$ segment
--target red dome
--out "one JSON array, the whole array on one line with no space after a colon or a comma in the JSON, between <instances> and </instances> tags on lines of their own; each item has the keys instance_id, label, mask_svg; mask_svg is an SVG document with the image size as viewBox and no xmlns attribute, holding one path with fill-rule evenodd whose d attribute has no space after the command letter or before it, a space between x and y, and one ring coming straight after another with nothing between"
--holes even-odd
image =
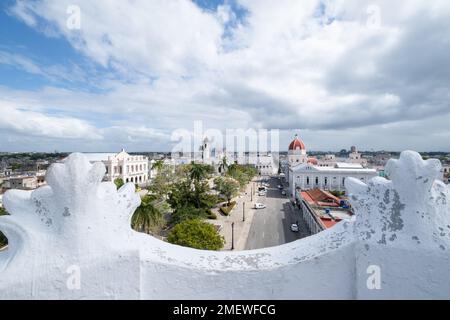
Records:
<instances>
[{"instance_id":1,"label":"red dome","mask_svg":"<svg viewBox=\"0 0 450 320\"><path fill-rule=\"evenodd\" d=\"M318 160L315 158L308 158L308 163L315 165L318 165Z\"/></svg>"},{"instance_id":2,"label":"red dome","mask_svg":"<svg viewBox=\"0 0 450 320\"><path fill-rule=\"evenodd\" d=\"M304 143L296 136L296 138L290 143L289 148L290 151L297 150L306 150Z\"/></svg>"}]
</instances>

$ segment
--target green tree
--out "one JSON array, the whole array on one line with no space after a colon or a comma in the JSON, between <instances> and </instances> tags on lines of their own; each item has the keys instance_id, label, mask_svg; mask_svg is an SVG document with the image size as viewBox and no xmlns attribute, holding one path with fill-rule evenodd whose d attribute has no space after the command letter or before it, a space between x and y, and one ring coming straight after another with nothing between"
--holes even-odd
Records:
<instances>
[{"instance_id":1,"label":"green tree","mask_svg":"<svg viewBox=\"0 0 450 320\"><path fill-rule=\"evenodd\" d=\"M210 194L210 189L208 183L204 181L197 182L197 181L192 182L189 178L186 178L171 185L171 186L167 201L173 211L171 215L171 223L175 224L187 219L196 218L206 218L212 214L210 209L217 205L218 201L218 197L216 195Z\"/></svg>"},{"instance_id":2,"label":"green tree","mask_svg":"<svg viewBox=\"0 0 450 320\"><path fill-rule=\"evenodd\" d=\"M170 205L173 210L177 210L179 208L187 206L192 206L196 208L201 209L199 208L208 209L214 207L217 203L217 197L211 194L209 184L205 181L201 181L199 182L195 181L193 182L188 179L184 179L171 185L170 190L167 201Z\"/></svg>"},{"instance_id":3,"label":"green tree","mask_svg":"<svg viewBox=\"0 0 450 320\"><path fill-rule=\"evenodd\" d=\"M190 180L182 180L171 185L167 201L171 207L175 211L179 208L191 205L194 206L192 196L192 186Z\"/></svg>"},{"instance_id":4,"label":"green tree","mask_svg":"<svg viewBox=\"0 0 450 320\"><path fill-rule=\"evenodd\" d=\"M18 163L14 163L11 165L11 169L14 171L22 169L23 165Z\"/></svg>"},{"instance_id":5,"label":"green tree","mask_svg":"<svg viewBox=\"0 0 450 320\"><path fill-rule=\"evenodd\" d=\"M142 200L141 205L137 209L134 214L132 218L131 224L133 229L139 232L143 232L148 233L152 232L154 233L158 233L164 225L165 221L163 215L155 203L155 199L153 197L146 195Z\"/></svg>"},{"instance_id":6,"label":"green tree","mask_svg":"<svg viewBox=\"0 0 450 320\"><path fill-rule=\"evenodd\" d=\"M227 176L228 176L236 180L239 184L241 188L244 188L253 178L253 177L257 175L257 171L254 167L247 165L245 165L231 164L228 169Z\"/></svg>"},{"instance_id":7,"label":"green tree","mask_svg":"<svg viewBox=\"0 0 450 320\"><path fill-rule=\"evenodd\" d=\"M173 244L204 250L219 250L224 247L225 239L219 234L214 226L208 223L200 221L199 219L190 219L182 222L176 225L171 231L168 236L168 241Z\"/></svg>"},{"instance_id":8,"label":"green tree","mask_svg":"<svg viewBox=\"0 0 450 320\"><path fill-rule=\"evenodd\" d=\"M227 178L219 177L214 180L215 184L215 188L221 195L227 199L228 206L229 204L230 206L231 199L238 194L240 185L237 181L232 178Z\"/></svg>"},{"instance_id":9,"label":"green tree","mask_svg":"<svg viewBox=\"0 0 450 320\"><path fill-rule=\"evenodd\" d=\"M8 240L5 235L1 232L0 233L0 249L7 245L8 244Z\"/></svg>"},{"instance_id":10,"label":"green tree","mask_svg":"<svg viewBox=\"0 0 450 320\"><path fill-rule=\"evenodd\" d=\"M115 186L116 184L117 189L120 189L124 184L124 182L122 178L118 178L114 180Z\"/></svg>"},{"instance_id":11,"label":"green tree","mask_svg":"<svg viewBox=\"0 0 450 320\"><path fill-rule=\"evenodd\" d=\"M162 160L158 160L154 162L152 166L152 169L157 170L155 171L160 172L164 167L164 161Z\"/></svg>"},{"instance_id":12,"label":"green tree","mask_svg":"<svg viewBox=\"0 0 450 320\"><path fill-rule=\"evenodd\" d=\"M164 201L167 197L171 189L172 184L173 184L187 176L187 170L185 165L178 166L174 168L168 165L163 164L158 171L156 175L152 180L150 185L148 189L152 195L161 201Z\"/></svg>"},{"instance_id":13,"label":"green tree","mask_svg":"<svg viewBox=\"0 0 450 320\"><path fill-rule=\"evenodd\" d=\"M1 232L0 233L0 248L2 248L8 244L8 240L5 235ZM0 207L0 216L6 215L8 214L4 208L2 207Z\"/></svg>"},{"instance_id":14,"label":"green tree","mask_svg":"<svg viewBox=\"0 0 450 320\"><path fill-rule=\"evenodd\" d=\"M187 205L177 209L177 210L172 213L171 217L171 221L170 221L172 225L176 225L182 222L187 220L198 219L203 219L208 217L209 215L206 209L202 208L195 208L195 207L191 205Z\"/></svg>"},{"instance_id":15,"label":"green tree","mask_svg":"<svg viewBox=\"0 0 450 320\"><path fill-rule=\"evenodd\" d=\"M205 167L201 164L193 163L191 163L191 167L189 171L190 179L194 181L200 181L206 177L206 171Z\"/></svg>"}]
</instances>

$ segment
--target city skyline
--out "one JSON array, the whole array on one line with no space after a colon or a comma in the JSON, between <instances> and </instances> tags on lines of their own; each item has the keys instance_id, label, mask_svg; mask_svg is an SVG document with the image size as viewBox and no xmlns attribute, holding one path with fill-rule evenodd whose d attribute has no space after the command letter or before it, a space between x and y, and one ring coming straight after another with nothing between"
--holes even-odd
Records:
<instances>
[{"instance_id":1,"label":"city skyline","mask_svg":"<svg viewBox=\"0 0 450 320\"><path fill-rule=\"evenodd\" d=\"M450 39L450 4L445 1L399 1L394 4L388 1L286 1L281 4L273 1L179 1L176 7L165 1L123 1L116 3L105 1L43 1L28 2L8 0L0 5L0 151L71 152L75 151L96 152L116 151L125 148L130 151L171 151L171 134L178 129L192 130L194 121L203 121L205 126L222 130L230 128L280 129L280 151L284 151L296 132L312 151L337 151L355 145L361 150L405 150L450 152L449 61Z\"/></svg>"}]
</instances>

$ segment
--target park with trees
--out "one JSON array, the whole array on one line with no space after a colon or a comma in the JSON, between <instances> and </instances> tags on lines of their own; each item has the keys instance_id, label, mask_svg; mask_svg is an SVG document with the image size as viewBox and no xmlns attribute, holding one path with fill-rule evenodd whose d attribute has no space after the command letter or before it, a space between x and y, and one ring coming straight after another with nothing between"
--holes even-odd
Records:
<instances>
[{"instance_id":1,"label":"park with trees","mask_svg":"<svg viewBox=\"0 0 450 320\"><path fill-rule=\"evenodd\" d=\"M214 178L214 167L205 164L193 163L174 166L165 164L161 161L154 163L153 168L158 172L147 189L148 193L142 197L142 203L133 215L131 223L135 231L147 233L165 239L170 243L205 250L220 250L225 244L216 227L205 220L210 219L217 219L217 212L223 215L230 215L235 203L231 200L239 194L257 173L254 167L234 164L228 165L225 160L221 165L221 175ZM122 181L115 181L118 188L122 186Z\"/></svg>"}]
</instances>

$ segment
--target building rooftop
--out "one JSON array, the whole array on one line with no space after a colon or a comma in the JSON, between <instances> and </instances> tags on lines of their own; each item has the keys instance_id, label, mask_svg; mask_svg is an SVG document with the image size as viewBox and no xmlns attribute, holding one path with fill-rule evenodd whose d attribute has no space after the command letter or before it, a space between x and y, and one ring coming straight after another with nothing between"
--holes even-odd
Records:
<instances>
[{"instance_id":1,"label":"building rooftop","mask_svg":"<svg viewBox=\"0 0 450 320\"><path fill-rule=\"evenodd\" d=\"M343 169L363 169L363 166L361 164L357 163L351 163L341 162L337 162L335 166L336 168Z\"/></svg>"},{"instance_id":2,"label":"building rooftop","mask_svg":"<svg viewBox=\"0 0 450 320\"><path fill-rule=\"evenodd\" d=\"M315 215L319 218L322 223L327 229L333 227L337 223L343 220L351 220L352 214L349 209L340 207L341 203L344 199L341 199L333 195L327 191L320 189L312 189L314 190L301 191L301 196L309 205L313 211Z\"/></svg>"}]
</instances>

